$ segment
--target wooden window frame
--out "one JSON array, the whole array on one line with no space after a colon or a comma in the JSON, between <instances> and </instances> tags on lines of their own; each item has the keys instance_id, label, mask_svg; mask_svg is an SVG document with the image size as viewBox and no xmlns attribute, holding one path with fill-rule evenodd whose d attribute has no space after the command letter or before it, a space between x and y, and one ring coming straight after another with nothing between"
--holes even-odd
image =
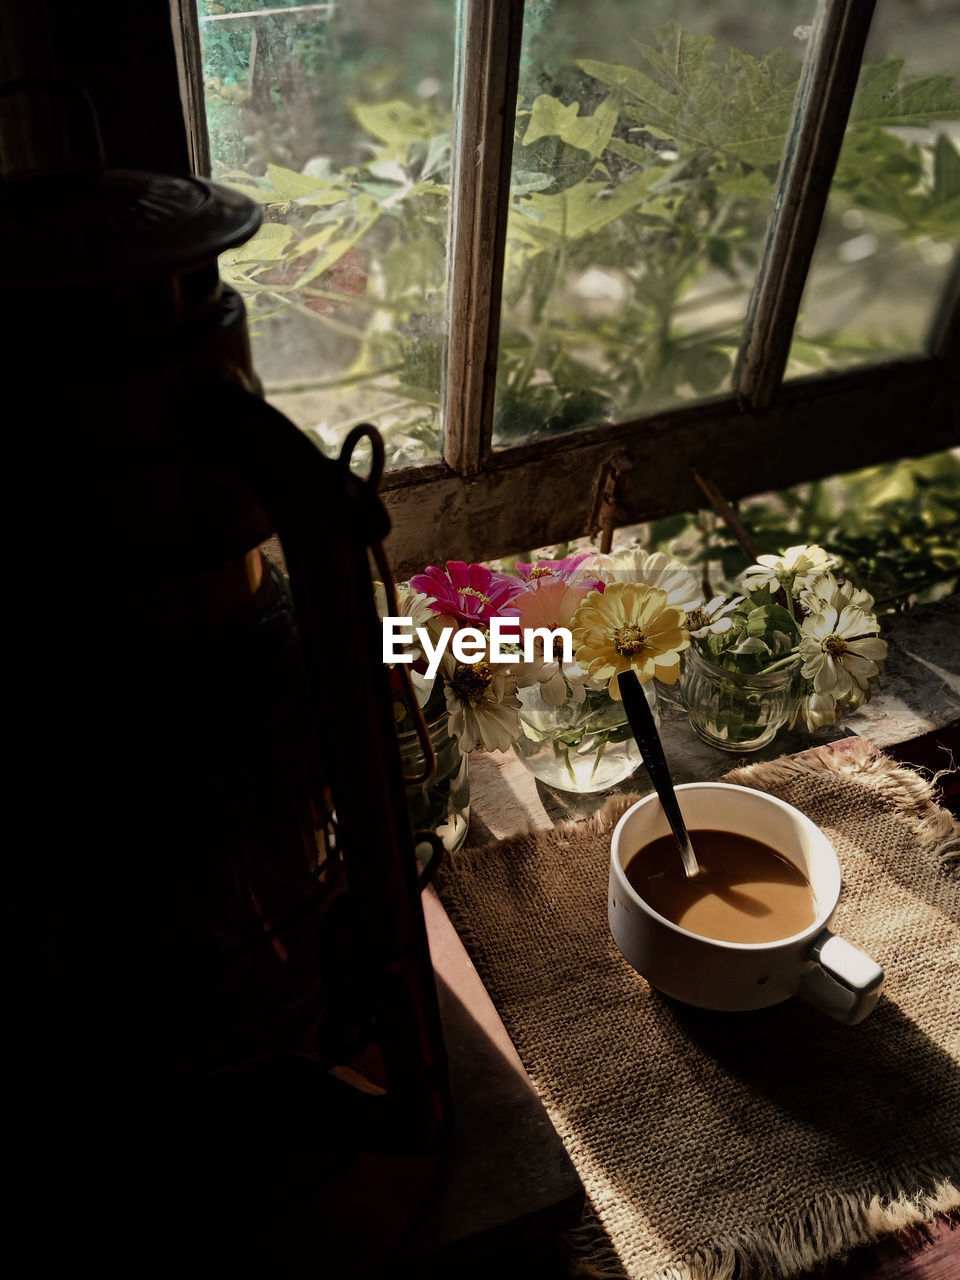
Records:
<instances>
[{"instance_id":1,"label":"wooden window frame","mask_svg":"<svg viewBox=\"0 0 960 1280\"><path fill-rule=\"evenodd\" d=\"M703 506L702 476L731 500L899 457L919 455L960 444L960 263L958 259L920 356L783 381L796 319L850 112L875 0L820 0L803 69L729 395L502 449L493 448L492 427L514 125L524 0L462 0L458 55L448 294L448 341L444 373L442 459L386 473L381 491L393 523L387 549L398 575L451 556L472 559L491 558L596 532L603 516L605 527L647 520ZM190 155L197 172L209 172L195 0L171 0Z\"/></svg>"}]
</instances>

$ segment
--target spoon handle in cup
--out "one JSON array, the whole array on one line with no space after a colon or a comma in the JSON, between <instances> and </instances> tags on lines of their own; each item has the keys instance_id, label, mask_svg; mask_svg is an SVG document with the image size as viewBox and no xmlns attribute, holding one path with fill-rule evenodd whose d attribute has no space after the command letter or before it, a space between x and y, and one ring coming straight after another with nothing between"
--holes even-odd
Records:
<instances>
[{"instance_id":1,"label":"spoon handle in cup","mask_svg":"<svg viewBox=\"0 0 960 1280\"><path fill-rule=\"evenodd\" d=\"M658 796L678 845L685 872L688 878L699 874L699 866L680 809L658 731L650 707L635 673L631 670L618 674L617 679L623 704L634 737L640 750L645 767Z\"/></svg>"}]
</instances>

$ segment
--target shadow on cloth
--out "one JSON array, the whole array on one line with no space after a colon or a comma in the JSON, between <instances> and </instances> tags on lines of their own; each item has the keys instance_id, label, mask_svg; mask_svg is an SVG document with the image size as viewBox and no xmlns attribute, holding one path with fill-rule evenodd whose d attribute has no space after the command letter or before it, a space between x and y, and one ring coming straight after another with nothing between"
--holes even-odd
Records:
<instances>
[{"instance_id":1,"label":"shadow on cloth","mask_svg":"<svg viewBox=\"0 0 960 1280\"><path fill-rule=\"evenodd\" d=\"M883 997L869 1018L855 1027L839 1025L797 997L771 1008L745 1013L720 1013L694 1008L660 995L654 1001L664 1021L672 1021L727 1071L810 1129L825 1133L852 1153L891 1168L899 1164L895 1123L898 1116L909 1115L911 1126L905 1160L915 1159L919 1137L930 1155L956 1155L956 1129L952 1139L937 1114L945 1093L956 1095L960 1087L960 1067L890 1001Z\"/></svg>"}]
</instances>

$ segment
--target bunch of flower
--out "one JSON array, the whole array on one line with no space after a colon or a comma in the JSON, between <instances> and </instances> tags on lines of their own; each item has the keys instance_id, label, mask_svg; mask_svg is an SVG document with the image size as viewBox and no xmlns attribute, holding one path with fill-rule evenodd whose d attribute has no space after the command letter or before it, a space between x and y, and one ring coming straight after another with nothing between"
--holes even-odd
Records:
<instances>
[{"instance_id":1,"label":"bunch of flower","mask_svg":"<svg viewBox=\"0 0 960 1280\"><path fill-rule=\"evenodd\" d=\"M780 556L763 555L740 576L741 595L718 596L688 615L692 645L716 665L748 675L767 674L790 668L796 670L797 717L802 714L810 730L834 723L845 711L857 708L870 698L872 681L878 679L887 654L887 644L877 636L880 629L872 595L835 576L836 560L818 545L789 546Z\"/></svg>"},{"instance_id":2,"label":"bunch of flower","mask_svg":"<svg viewBox=\"0 0 960 1280\"><path fill-rule=\"evenodd\" d=\"M568 557L517 564L515 574L457 561L428 568L398 590L398 608L414 627L425 627L434 644L446 627L454 631L469 627L482 632L488 649L469 663L456 660L448 643L433 681L426 678L427 661L415 638L408 647L414 688L429 721L446 714L449 730L464 750L507 750L534 722L523 713L534 704L581 732L593 706L598 727L610 723L610 703L619 701L618 673L632 668L643 684L655 679L670 686L679 680L683 652L691 645L716 666L748 676L794 670L797 711L811 730L830 724L868 699L887 655L871 595L836 575L837 561L818 545L799 545L776 555L763 555L739 577L738 591L706 599L691 568L667 556L631 546L605 556L588 550ZM519 642L508 665L488 660L492 619L512 619L520 629L570 630L574 647L566 659L559 643L548 653L537 639L531 661L524 661ZM377 596L378 611L384 617L387 602L381 587Z\"/></svg>"},{"instance_id":3,"label":"bunch of flower","mask_svg":"<svg viewBox=\"0 0 960 1280\"><path fill-rule=\"evenodd\" d=\"M536 697L549 708L582 709L587 699L619 702L618 672L633 669L642 683L655 679L674 684L680 675L680 653L690 644L685 624L686 610L700 600L695 577L686 567L664 556L633 548L607 557L586 550L569 558L517 564L517 577L485 566L448 560L445 570L431 565L398 590L398 610L416 626L426 627L432 642L446 629L473 628L483 633L488 648L469 663L456 660L448 643L433 681L425 680L426 662L416 642L410 644L413 683L427 720L436 719L445 709L450 733L459 740L461 749L507 750L521 733L522 697ZM513 647L514 658L507 664L489 661L490 625L495 618L513 619L520 629L570 630L574 647L566 659L559 642L549 653L538 638L530 661L524 661L520 644ZM386 614L386 598L380 587L376 601L381 618Z\"/></svg>"}]
</instances>

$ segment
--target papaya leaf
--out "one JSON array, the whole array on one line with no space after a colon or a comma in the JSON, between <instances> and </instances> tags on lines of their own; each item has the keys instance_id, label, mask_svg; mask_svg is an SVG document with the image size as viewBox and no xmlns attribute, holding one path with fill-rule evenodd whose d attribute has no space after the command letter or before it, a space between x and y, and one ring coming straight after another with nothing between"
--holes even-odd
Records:
<instances>
[{"instance_id":1,"label":"papaya leaf","mask_svg":"<svg viewBox=\"0 0 960 1280\"><path fill-rule=\"evenodd\" d=\"M423 234L403 242L397 241L386 251L384 258L384 273L390 284L391 296L398 297L407 293L420 293L431 287L442 288L445 268L445 255L442 243L433 235Z\"/></svg>"},{"instance_id":2,"label":"papaya leaf","mask_svg":"<svg viewBox=\"0 0 960 1280\"><path fill-rule=\"evenodd\" d=\"M860 75L849 121L850 126L859 128L880 125L885 127L924 126L936 121L960 118L960 94L953 92L951 77L938 75L920 78L903 84L899 83L904 64L902 59L890 59L885 62L864 67Z\"/></svg>"},{"instance_id":3,"label":"papaya leaf","mask_svg":"<svg viewBox=\"0 0 960 1280\"><path fill-rule=\"evenodd\" d=\"M537 173L542 175L545 181L534 184L528 180L524 185L526 191L541 190L552 194L571 188L591 174L597 166L597 160L581 148L572 146L556 135L543 135L528 146L518 139L514 144L513 161L514 171Z\"/></svg>"},{"instance_id":4,"label":"papaya leaf","mask_svg":"<svg viewBox=\"0 0 960 1280\"><path fill-rule=\"evenodd\" d=\"M329 178L313 177L273 164L267 164L267 175L274 191L280 199L289 204L304 198L312 197L328 191L333 184Z\"/></svg>"},{"instance_id":5,"label":"papaya leaf","mask_svg":"<svg viewBox=\"0 0 960 1280\"><path fill-rule=\"evenodd\" d=\"M641 123L647 130L678 145L730 154L753 166L775 166L779 160L793 108L800 67L798 61L781 49L762 60L740 50L729 50L725 62L714 58L714 43L708 37L681 39L675 26L670 24L659 33L671 51L640 44L636 46L655 75L637 69L584 59L577 64L588 74L621 92L629 99L626 116Z\"/></svg>"},{"instance_id":6,"label":"papaya leaf","mask_svg":"<svg viewBox=\"0 0 960 1280\"><path fill-rule=\"evenodd\" d=\"M327 271L351 248L365 235L381 216L381 209L370 196L358 196L356 221L351 231L345 235L326 240L320 247L319 251L311 264L301 275L296 282L295 287L300 288Z\"/></svg>"},{"instance_id":7,"label":"papaya leaf","mask_svg":"<svg viewBox=\"0 0 960 1280\"><path fill-rule=\"evenodd\" d=\"M881 129L850 131L845 141L835 180L835 189L844 193L860 208L871 209L910 226L922 217L924 208L922 157L919 148Z\"/></svg>"},{"instance_id":8,"label":"papaya leaf","mask_svg":"<svg viewBox=\"0 0 960 1280\"><path fill-rule=\"evenodd\" d=\"M249 241L220 255L220 269L230 269L246 263L267 264L281 259L294 234L292 228L280 223L265 223Z\"/></svg>"},{"instance_id":9,"label":"papaya leaf","mask_svg":"<svg viewBox=\"0 0 960 1280\"><path fill-rule=\"evenodd\" d=\"M395 99L380 103L355 103L352 109L354 117L364 130L391 150L405 157L408 147L415 141L429 141L435 136L437 123L435 115L426 107L413 105L400 99Z\"/></svg>"},{"instance_id":10,"label":"papaya leaf","mask_svg":"<svg viewBox=\"0 0 960 1280\"><path fill-rule=\"evenodd\" d=\"M848 130L835 177L835 188L859 207L873 210L898 221L912 234L954 235L960 229L960 156L946 134L939 134L933 151L931 176L922 149L881 128Z\"/></svg>"},{"instance_id":11,"label":"papaya leaf","mask_svg":"<svg viewBox=\"0 0 960 1280\"><path fill-rule=\"evenodd\" d=\"M723 196L769 199L773 191L773 182L771 177L761 169L755 168L744 171L742 169L737 172L726 170L716 171L715 179L718 190Z\"/></svg>"},{"instance_id":12,"label":"papaya leaf","mask_svg":"<svg viewBox=\"0 0 960 1280\"><path fill-rule=\"evenodd\" d=\"M275 191L264 188L253 178L245 174L235 177L227 175L219 179L222 184L242 194L256 203L266 206L279 204L284 202L282 197Z\"/></svg>"},{"instance_id":13,"label":"papaya leaf","mask_svg":"<svg viewBox=\"0 0 960 1280\"><path fill-rule=\"evenodd\" d=\"M644 44L636 39L633 43L650 65L661 75L668 85L679 87L686 83L693 83L711 62L715 48L715 38L709 35L697 36L683 30L677 21L669 21L653 29L652 33L658 44L659 48Z\"/></svg>"},{"instance_id":14,"label":"papaya leaf","mask_svg":"<svg viewBox=\"0 0 960 1280\"><path fill-rule=\"evenodd\" d=\"M566 106L558 99L549 95L540 95L534 102L523 142L526 147L542 137L555 135L568 145L587 152L594 160L601 155L609 142L618 119L619 111L619 95L611 95L600 104L592 116L580 117L578 101Z\"/></svg>"},{"instance_id":15,"label":"papaya leaf","mask_svg":"<svg viewBox=\"0 0 960 1280\"><path fill-rule=\"evenodd\" d=\"M298 204L312 207L325 208L338 204L349 198L349 190L342 186L335 186L323 191L317 192L308 197L299 199Z\"/></svg>"},{"instance_id":16,"label":"papaya leaf","mask_svg":"<svg viewBox=\"0 0 960 1280\"><path fill-rule=\"evenodd\" d=\"M647 197L649 184L656 176L656 171L634 175L615 186L605 182L583 181L565 191L555 194L535 193L514 206L515 215L510 226L510 235L540 246L546 240L564 238L577 239L596 232L641 205Z\"/></svg>"},{"instance_id":17,"label":"papaya leaf","mask_svg":"<svg viewBox=\"0 0 960 1280\"><path fill-rule=\"evenodd\" d=\"M623 65L611 64L592 59L578 59L576 65L588 75L615 89L623 90L632 97L643 100L652 92L659 91L659 86L647 76L635 68Z\"/></svg>"},{"instance_id":18,"label":"papaya leaf","mask_svg":"<svg viewBox=\"0 0 960 1280\"><path fill-rule=\"evenodd\" d=\"M608 151L624 159L630 160L640 164L649 164L656 159L657 153L651 149L628 142L616 137L611 137L607 144Z\"/></svg>"},{"instance_id":19,"label":"papaya leaf","mask_svg":"<svg viewBox=\"0 0 960 1280\"><path fill-rule=\"evenodd\" d=\"M550 174L528 169L518 169L515 165L511 174L510 194L514 197L525 195L534 191L543 190L553 185L554 179Z\"/></svg>"},{"instance_id":20,"label":"papaya leaf","mask_svg":"<svg viewBox=\"0 0 960 1280\"><path fill-rule=\"evenodd\" d=\"M451 140L448 134L440 134L432 137L428 140L418 174L419 182L425 182L431 179L436 179L443 182L449 181L451 150Z\"/></svg>"},{"instance_id":21,"label":"papaya leaf","mask_svg":"<svg viewBox=\"0 0 960 1280\"><path fill-rule=\"evenodd\" d=\"M711 345L697 344L677 353L677 363L681 380L687 380L698 395L707 395L718 392L727 381L731 368L731 360L729 354Z\"/></svg>"}]
</instances>

